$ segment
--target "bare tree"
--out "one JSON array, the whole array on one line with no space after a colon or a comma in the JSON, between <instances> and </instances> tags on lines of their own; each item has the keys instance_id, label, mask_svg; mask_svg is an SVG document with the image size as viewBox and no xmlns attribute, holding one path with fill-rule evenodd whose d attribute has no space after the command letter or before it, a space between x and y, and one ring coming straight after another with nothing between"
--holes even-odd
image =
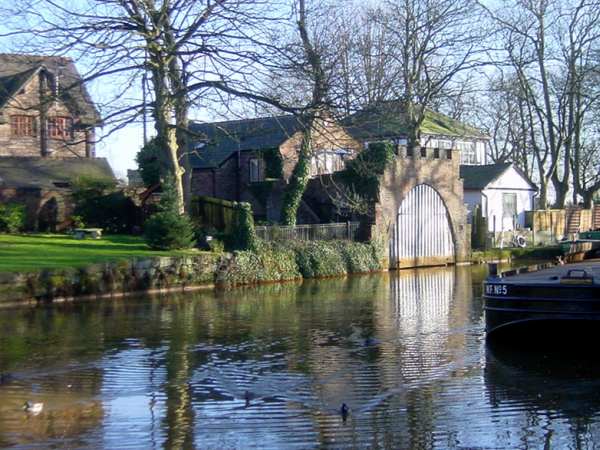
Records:
<instances>
[{"instance_id":1,"label":"bare tree","mask_svg":"<svg viewBox=\"0 0 600 450\"><path fill-rule=\"evenodd\" d=\"M571 172L576 170L579 179L581 146L585 116L598 100L597 96L586 93L585 86L592 72L593 64L591 59L600 31L600 3L594 0L582 0L565 2L553 0L503 1L497 9L487 11L497 24L506 58L504 62L500 57L497 63L510 67L516 77L523 100L529 131L529 147L534 156L540 190L540 203L543 208L548 204L548 185L551 181L556 193L556 206L564 206L571 183Z\"/></svg>"},{"instance_id":2,"label":"bare tree","mask_svg":"<svg viewBox=\"0 0 600 450\"><path fill-rule=\"evenodd\" d=\"M311 97L300 117L303 126L301 142L297 161L284 196L281 219L283 224L292 225L296 224L297 211L308 182L312 152L312 139L313 127L317 120L325 118L327 97L329 90L329 81L325 71L323 57L314 39L311 39L307 22L307 13L305 0L298 0L297 7L297 28L300 39L303 57L299 67L309 81L311 88Z\"/></svg>"},{"instance_id":3,"label":"bare tree","mask_svg":"<svg viewBox=\"0 0 600 450\"><path fill-rule=\"evenodd\" d=\"M461 73L475 69L482 64L482 49L480 45L484 31L480 19L480 9L475 1L469 0L401 0L396 2L388 1L383 6L370 11L370 18L380 23L392 42L387 58L397 67L401 68L398 85L394 86L396 97L403 99L408 125L407 146L412 147L418 144L420 136L419 129L425 117L426 108L432 106L433 102L450 89Z\"/></svg>"},{"instance_id":4,"label":"bare tree","mask_svg":"<svg viewBox=\"0 0 600 450\"><path fill-rule=\"evenodd\" d=\"M518 80L512 75L507 77L500 71L499 74L488 83L484 95L480 95L473 109L476 111L474 122L483 128L491 138L488 150L489 157L495 163L511 162L520 168L530 182L534 183L534 159L530 150L531 146L531 125L527 111L527 107L524 94L521 90Z\"/></svg>"},{"instance_id":5,"label":"bare tree","mask_svg":"<svg viewBox=\"0 0 600 450\"><path fill-rule=\"evenodd\" d=\"M388 56L395 53L394 42L389 31L379 23L372 19L368 9L355 7L345 9L343 17L345 27L337 30L335 37L336 47L339 52L339 63L335 69L337 75L331 88L336 102L335 106L345 117L369 105L377 104L387 100L394 100L397 94L396 87L402 73L402 69L396 60Z\"/></svg>"}]
</instances>

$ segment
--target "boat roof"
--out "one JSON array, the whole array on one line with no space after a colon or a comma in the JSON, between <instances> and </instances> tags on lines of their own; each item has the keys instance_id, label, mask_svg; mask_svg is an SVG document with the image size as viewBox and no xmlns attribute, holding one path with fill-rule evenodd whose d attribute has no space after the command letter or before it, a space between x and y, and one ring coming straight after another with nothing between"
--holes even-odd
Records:
<instances>
[{"instance_id":1,"label":"boat roof","mask_svg":"<svg viewBox=\"0 0 600 450\"><path fill-rule=\"evenodd\" d=\"M596 285L600 283L600 259L591 259L580 262L561 265L557 265L539 270L531 270L540 266L528 266L529 271L525 272L517 270L515 274L498 278L498 282L514 285L528 285L551 284L561 285L561 278L566 276L570 270L585 270L594 277Z\"/></svg>"}]
</instances>

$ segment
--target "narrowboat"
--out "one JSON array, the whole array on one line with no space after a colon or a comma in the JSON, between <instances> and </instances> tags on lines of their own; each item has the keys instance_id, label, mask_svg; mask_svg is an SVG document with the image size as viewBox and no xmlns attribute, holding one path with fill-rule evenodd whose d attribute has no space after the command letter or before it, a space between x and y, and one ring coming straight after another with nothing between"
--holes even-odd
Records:
<instances>
[{"instance_id":1,"label":"narrowboat","mask_svg":"<svg viewBox=\"0 0 600 450\"><path fill-rule=\"evenodd\" d=\"M535 338L562 340L580 333L595 334L600 338L600 260L587 260L573 264L532 266L499 274L496 265L490 265L490 273L483 285L483 296L487 337L502 334L513 334L527 340Z\"/></svg>"}]
</instances>

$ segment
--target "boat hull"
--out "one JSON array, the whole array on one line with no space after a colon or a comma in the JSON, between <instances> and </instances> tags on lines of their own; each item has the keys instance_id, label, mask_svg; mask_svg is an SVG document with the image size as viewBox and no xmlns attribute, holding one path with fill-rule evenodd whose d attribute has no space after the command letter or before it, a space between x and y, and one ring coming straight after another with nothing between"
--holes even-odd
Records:
<instances>
[{"instance_id":1,"label":"boat hull","mask_svg":"<svg viewBox=\"0 0 600 450\"><path fill-rule=\"evenodd\" d=\"M490 278L484 282L484 292L483 296L486 321L486 333L490 335L495 334L502 330L507 331L513 328L518 328L531 322L572 322L576 327L580 324L593 322L597 326L600 334L600 285L591 284L587 285L578 285L551 283L522 283L502 278Z\"/></svg>"}]
</instances>

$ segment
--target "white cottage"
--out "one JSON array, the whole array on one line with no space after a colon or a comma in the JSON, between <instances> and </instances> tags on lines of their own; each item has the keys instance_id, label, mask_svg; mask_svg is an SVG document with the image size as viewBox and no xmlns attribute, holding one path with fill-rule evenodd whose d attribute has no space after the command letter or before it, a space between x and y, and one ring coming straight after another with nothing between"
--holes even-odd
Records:
<instances>
[{"instance_id":1,"label":"white cottage","mask_svg":"<svg viewBox=\"0 0 600 450\"><path fill-rule=\"evenodd\" d=\"M525 216L525 211L532 210L534 206L534 198L537 193L537 187L528 181L522 172L511 163L501 163L485 165L461 165L460 172L464 187L464 200L471 214L476 205L481 205L482 215L488 219L488 231L493 232L510 231L524 226Z\"/></svg>"}]
</instances>

